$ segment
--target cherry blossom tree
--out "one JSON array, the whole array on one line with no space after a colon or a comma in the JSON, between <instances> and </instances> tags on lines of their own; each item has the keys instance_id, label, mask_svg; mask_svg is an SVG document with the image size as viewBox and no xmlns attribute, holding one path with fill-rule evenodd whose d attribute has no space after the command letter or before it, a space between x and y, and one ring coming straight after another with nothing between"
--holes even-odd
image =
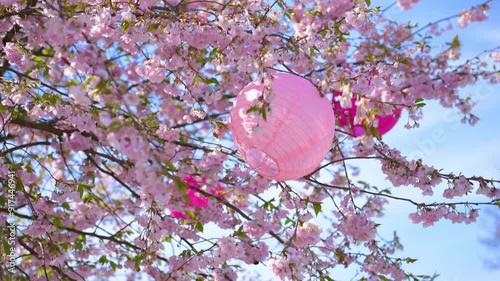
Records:
<instances>
[{"instance_id":1,"label":"cherry blossom tree","mask_svg":"<svg viewBox=\"0 0 500 281\"><path fill-rule=\"evenodd\" d=\"M472 23L486 20L491 1L463 9L462 13L423 25L394 21L385 16L387 9L411 9L418 1L397 0L397 7L379 7L367 0L120 0L2 0L0 6L0 71L1 163L0 217L3 261L0 271L1 280L263 280L262 267L267 267L278 280L337 280L332 269L353 268L359 280L430 280L427 272L407 272L405 265L416 261L415 257L405 257L399 236L383 237L377 234L377 218L383 216L385 205L398 200L415 206L408 219L427 228L442 219L468 224L475 221L482 205L499 205L499 181L427 165L424 159L409 159L378 134L375 114L386 115L401 107L407 115L406 129L417 129L425 101L438 101L443 108L455 109L465 124L473 125L479 120L473 113L474 97L462 96L460 89L480 81L499 83L499 71L492 65L500 60L499 48L490 48L472 58L461 58L462 43L458 35L442 49L431 44L446 32L458 32ZM356 97L358 125L362 123L368 133L355 138L346 127L337 126L331 149L319 169L297 181L275 182L257 175L241 158L228 131L229 115L234 98L244 86L271 71L283 71L306 78L335 103L347 104ZM396 189L421 189L423 196L441 192L440 201L428 203L392 195L391 188L381 189L356 179L357 169L348 163L357 158L381 163L381 171ZM470 194L482 195L481 202L467 199Z\"/></svg>"}]
</instances>

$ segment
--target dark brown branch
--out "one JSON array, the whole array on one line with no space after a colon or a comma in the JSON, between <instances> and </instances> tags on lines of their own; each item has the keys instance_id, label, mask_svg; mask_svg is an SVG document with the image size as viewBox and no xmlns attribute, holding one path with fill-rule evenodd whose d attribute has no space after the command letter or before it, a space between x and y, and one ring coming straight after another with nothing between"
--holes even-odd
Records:
<instances>
[{"instance_id":1,"label":"dark brown branch","mask_svg":"<svg viewBox=\"0 0 500 281\"><path fill-rule=\"evenodd\" d=\"M15 16L22 16L34 14L36 11L37 13L37 9L28 7L19 11L12 12L8 12L1 15L0 16L0 20L10 17Z\"/></svg>"},{"instance_id":2,"label":"dark brown branch","mask_svg":"<svg viewBox=\"0 0 500 281\"><path fill-rule=\"evenodd\" d=\"M98 141L98 138L92 133L86 132L82 132L77 129L61 129L55 128L53 123L49 122L38 122L19 118L15 118L10 121L10 123L38 130L47 132L52 133L60 137L64 135L65 133L69 135L70 134L74 132L79 132L85 137L90 137L93 141Z\"/></svg>"},{"instance_id":3,"label":"dark brown branch","mask_svg":"<svg viewBox=\"0 0 500 281\"><path fill-rule=\"evenodd\" d=\"M145 250L127 241L117 239L113 236L106 236L94 233L82 231L80 230L68 227L63 227L62 229L83 235L94 237L103 240L107 240L116 243L120 245L125 245L135 250L140 251ZM157 258L167 263L168 263L168 259L165 258L160 256L157 256Z\"/></svg>"},{"instance_id":4,"label":"dark brown branch","mask_svg":"<svg viewBox=\"0 0 500 281\"><path fill-rule=\"evenodd\" d=\"M3 156L12 152L18 150L29 147L41 145L50 145L51 143L52 142L44 141L40 141L38 142L28 143L21 145L16 146L6 150L0 153L0 156Z\"/></svg>"}]
</instances>

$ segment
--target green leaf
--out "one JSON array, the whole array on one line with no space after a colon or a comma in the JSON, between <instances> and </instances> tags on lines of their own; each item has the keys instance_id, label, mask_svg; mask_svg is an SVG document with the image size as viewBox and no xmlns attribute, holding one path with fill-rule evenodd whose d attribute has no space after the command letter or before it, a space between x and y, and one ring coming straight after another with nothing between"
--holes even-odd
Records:
<instances>
[{"instance_id":1,"label":"green leaf","mask_svg":"<svg viewBox=\"0 0 500 281\"><path fill-rule=\"evenodd\" d=\"M113 270L116 270L117 268L117 264L115 262L111 261L110 260L110 265Z\"/></svg>"},{"instance_id":2,"label":"green leaf","mask_svg":"<svg viewBox=\"0 0 500 281\"><path fill-rule=\"evenodd\" d=\"M160 25L160 23L154 23L150 24L147 28L147 32L151 32L157 29L158 29L158 28Z\"/></svg>"},{"instance_id":3,"label":"green leaf","mask_svg":"<svg viewBox=\"0 0 500 281\"><path fill-rule=\"evenodd\" d=\"M205 83L208 84L215 84L219 86L220 85L218 80L215 78L207 78L206 80L205 78Z\"/></svg>"},{"instance_id":4,"label":"green leaf","mask_svg":"<svg viewBox=\"0 0 500 281\"><path fill-rule=\"evenodd\" d=\"M369 6L371 5L371 1L369 0L365 0L366 5Z\"/></svg>"},{"instance_id":5,"label":"green leaf","mask_svg":"<svg viewBox=\"0 0 500 281\"><path fill-rule=\"evenodd\" d=\"M311 57L315 55L316 52L319 52L319 49L315 46L313 46L309 48L309 54Z\"/></svg>"},{"instance_id":6,"label":"green leaf","mask_svg":"<svg viewBox=\"0 0 500 281\"><path fill-rule=\"evenodd\" d=\"M418 98L415 100L415 104L417 107L418 108L424 107L427 104L423 102L425 100L422 98Z\"/></svg>"},{"instance_id":7,"label":"green leaf","mask_svg":"<svg viewBox=\"0 0 500 281\"><path fill-rule=\"evenodd\" d=\"M417 261L417 259L407 258L405 259L406 263L411 264L409 263L413 263Z\"/></svg>"},{"instance_id":8,"label":"green leaf","mask_svg":"<svg viewBox=\"0 0 500 281\"><path fill-rule=\"evenodd\" d=\"M4 206L8 204L8 199L6 197L0 196L0 206Z\"/></svg>"},{"instance_id":9,"label":"green leaf","mask_svg":"<svg viewBox=\"0 0 500 281\"><path fill-rule=\"evenodd\" d=\"M9 254L10 256L11 251L11 247L10 246L6 240L1 241L3 242L4 251L8 257Z\"/></svg>"},{"instance_id":10,"label":"green leaf","mask_svg":"<svg viewBox=\"0 0 500 281\"><path fill-rule=\"evenodd\" d=\"M183 196L183 197L187 204L191 203L190 202L190 200L188 196L187 197L187 192L188 184L181 179L177 176L173 176L172 178L174 181L179 190ZM194 218L194 213L193 216L192 218ZM188 216L190 215L188 214L187 214Z\"/></svg>"},{"instance_id":11,"label":"green leaf","mask_svg":"<svg viewBox=\"0 0 500 281\"><path fill-rule=\"evenodd\" d=\"M453 39L450 45L451 48L453 49L460 48L461 44L460 40L459 39L458 35L456 35Z\"/></svg>"},{"instance_id":12,"label":"green leaf","mask_svg":"<svg viewBox=\"0 0 500 281\"><path fill-rule=\"evenodd\" d=\"M212 56L220 51L220 49L216 47L217 48L214 48L210 51L209 56Z\"/></svg>"},{"instance_id":13,"label":"green leaf","mask_svg":"<svg viewBox=\"0 0 500 281\"><path fill-rule=\"evenodd\" d=\"M181 190L186 190L187 187L189 185L177 176L172 176L172 178L177 187Z\"/></svg>"},{"instance_id":14,"label":"green leaf","mask_svg":"<svg viewBox=\"0 0 500 281\"><path fill-rule=\"evenodd\" d=\"M81 198L83 198L84 192L84 188L83 184L78 184L78 187L77 187L80 199Z\"/></svg>"},{"instance_id":15,"label":"green leaf","mask_svg":"<svg viewBox=\"0 0 500 281\"><path fill-rule=\"evenodd\" d=\"M399 59L399 63L405 64L404 65L409 67L411 66L410 59L406 57L402 58Z\"/></svg>"},{"instance_id":16,"label":"green leaf","mask_svg":"<svg viewBox=\"0 0 500 281\"><path fill-rule=\"evenodd\" d=\"M260 111L260 108L257 106L255 105L251 107L245 112L247 113L256 112Z\"/></svg>"},{"instance_id":17,"label":"green leaf","mask_svg":"<svg viewBox=\"0 0 500 281\"><path fill-rule=\"evenodd\" d=\"M203 232L204 229L202 224L198 222L196 222L194 226L195 228L196 229L201 232Z\"/></svg>"},{"instance_id":18,"label":"green leaf","mask_svg":"<svg viewBox=\"0 0 500 281\"><path fill-rule=\"evenodd\" d=\"M195 83L204 81L202 77L198 75L196 75L193 81L193 84L195 84Z\"/></svg>"},{"instance_id":19,"label":"green leaf","mask_svg":"<svg viewBox=\"0 0 500 281\"><path fill-rule=\"evenodd\" d=\"M310 47L309 50L309 56L312 56L310 57L314 56L315 52L315 50L314 49Z\"/></svg>"},{"instance_id":20,"label":"green leaf","mask_svg":"<svg viewBox=\"0 0 500 281\"><path fill-rule=\"evenodd\" d=\"M389 279L383 275L379 275L378 277L382 280L385 281L389 281Z\"/></svg>"},{"instance_id":21,"label":"green leaf","mask_svg":"<svg viewBox=\"0 0 500 281\"><path fill-rule=\"evenodd\" d=\"M370 112L370 116L374 116L374 115L378 114L379 110L380 109L374 108L376 109L372 109Z\"/></svg>"},{"instance_id":22,"label":"green leaf","mask_svg":"<svg viewBox=\"0 0 500 281\"><path fill-rule=\"evenodd\" d=\"M49 253L54 254L54 253L58 254L62 254L62 253L58 246L54 244L50 244L49 247Z\"/></svg>"},{"instance_id":23,"label":"green leaf","mask_svg":"<svg viewBox=\"0 0 500 281\"><path fill-rule=\"evenodd\" d=\"M194 219L195 219L195 215L194 212L193 212L189 210L185 210L184 212L189 218ZM189 202L188 203L189 205Z\"/></svg>"},{"instance_id":24,"label":"green leaf","mask_svg":"<svg viewBox=\"0 0 500 281\"><path fill-rule=\"evenodd\" d=\"M125 21L121 23L121 27L122 31L126 31L128 28L132 23L132 21L130 20L126 20L128 21Z\"/></svg>"},{"instance_id":25,"label":"green leaf","mask_svg":"<svg viewBox=\"0 0 500 281\"><path fill-rule=\"evenodd\" d=\"M108 129L112 132L116 132L120 129L122 124L121 123L120 121L116 120L112 122L111 122L108 127Z\"/></svg>"},{"instance_id":26,"label":"green leaf","mask_svg":"<svg viewBox=\"0 0 500 281\"><path fill-rule=\"evenodd\" d=\"M45 267L42 267L38 268L36 272L36 276L39 277L43 276L45 272Z\"/></svg>"},{"instance_id":27,"label":"green leaf","mask_svg":"<svg viewBox=\"0 0 500 281\"><path fill-rule=\"evenodd\" d=\"M76 4L77 5L72 5L64 6L63 9L64 12L69 14L69 17L73 17L76 13L76 12L80 5Z\"/></svg>"},{"instance_id":28,"label":"green leaf","mask_svg":"<svg viewBox=\"0 0 500 281\"><path fill-rule=\"evenodd\" d=\"M170 171L174 171L176 170L175 166L171 163L173 162L168 161L164 161L166 162L162 162L169 168Z\"/></svg>"},{"instance_id":29,"label":"green leaf","mask_svg":"<svg viewBox=\"0 0 500 281\"><path fill-rule=\"evenodd\" d=\"M72 246L73 245L69 242L65 242L67 243L62 243L58 244L62 247L63 250L68 251Z\"/></svg>"},{"instance_id":30,"label":"green leaf","mask_svg":"<svg viewBox=\"0 0 500 281\"><path fill-rule=\"evenodd\" d=\"M99 263L103 264L107 262L107 258L106 255L102 255L98 261L99 261Z\"/></svg>"},{"instance_id":31,"label":"green leaf","mask_svg":"<svg viewBox=\"0 0 500 281\"><path fill-rule=\"evenodd\" d=\"M62 218L60 217L54 217L53 221L53 225L58 228L62 228Z\"/></svg>"},{"instance_id":32,"label":"green leaf","mask_svg":"<svg viewBox=\"0 0 500 281\"><path fill-rule=\"evenodd\" d=\"M267 111L266 107L263 107L261 110L261 114L264 121L268 120L267 119Z\"/></svg>"},{"instance_id":33,"label":"green leaf","mask_svg":"<svg viewBox=\"0 0 500 281\"><path fill-rule=\"evenodd\" d=\"M273 200L274 202L274 199L269 200L271 201L267 201L262 205L262 209L263 208L266 210L272 210L276 208L272 203Z\"/></svg>"},{"instance_id":34,"label":"green leaf","mask_svg":"<svg viewBox=\"0 0 500 281\"><path fill-rule=\"evenodd\" d=\"M318 214L322 211L322 207L320 202L311 202L313 206L314 211L316 216L318 216Z\"/></svg>"},{"instance_id":35,"label":"green leaf","mask_svg":"<svg viewBox=\"0 0 500 281\"><path fill-rule=\"evenodd\" d=\"M134 259L135 265L135 269L136 271L140 271L141 257L137 256L139 257L137 257Z\"/></svg>"},{"instance_id":36,"label":"green leaf","mask_svg":"<svg viewBox=\"0 0 500 281\"><path fill-rule=\"evenodd\" d=\"M277 5L282 9L286 9L285 8L282 2L281 1L277 1Z\"/></svg>"},{"instance_id":37,"label":"green leaf","mask_svg":"<svg viewBox=\"0 0 500 281\"><path fill-rule=\"evenodd\" d=\"M237 237L248 238L248 236L245 231L244 233L243 226L240 226L233 234L234 237Z\"/></svg>"},{"instance_id":38,"label":"green leaf","mask_svg":"<svg viewBox=\"0 0 500 281\"><path fill-rule=\"evenodd\" d=\"M203 57L199 57L196 59L196 63L200 63L200 64L204 65L207 60L207 59Z\"/></svg>"},{"instance_id":39,"label":"green leaf","mask_svg":"<svg viewBox=\"0 0 500 281\"><path fill-rule=\"evenodd\" d=\"M42 50L42 54L45 56L53 56L54 54L54 50L50 47L46 47Z\"/></svg>"}]
</instances>

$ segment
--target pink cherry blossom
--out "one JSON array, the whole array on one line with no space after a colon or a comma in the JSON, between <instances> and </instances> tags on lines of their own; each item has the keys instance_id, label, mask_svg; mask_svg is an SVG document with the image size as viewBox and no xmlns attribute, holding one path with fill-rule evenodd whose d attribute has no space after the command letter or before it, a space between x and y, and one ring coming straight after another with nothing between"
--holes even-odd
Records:
<instances>
[{"instance_id":1,"label":"pink cherry blossom","mask_svg":"<svg viewBox=\"0 0 500 281\"><path fill-rule=\"evenodd\" d=\"M347 236L352 238L357 241L363 241L370 240L375 238L376 231L375 227L375 223L367 218L364 214L357 214L350 211L343 214L345 216L343 220L337 227L341 232Z\"/></svg>"},{"instance_id":2,"label":"pink cherry blossom","mask_svg":"<svg viewBox=\"0 0 500 281\"><path fill-rule=\"evenodd\" d=\"M412 8L415 4L419 2L419 0L398 0L397 3L399 7L403 10L408 10Z\"/></svg>"},{"instance_id":3,"label":"pink cherry blossom","mask_svg":"<svg viewBox=\"0 0 500 281\"><path fill-rule=\"evenodd\" d=\"M477 22L486 20L488 17L487 11L491 8L486 4L482 4L474 7L469 10L464 10L460 15L460 17L458 21L460 27L463 28L470 24L472 22Z\"/></svg>"}]
</instances>

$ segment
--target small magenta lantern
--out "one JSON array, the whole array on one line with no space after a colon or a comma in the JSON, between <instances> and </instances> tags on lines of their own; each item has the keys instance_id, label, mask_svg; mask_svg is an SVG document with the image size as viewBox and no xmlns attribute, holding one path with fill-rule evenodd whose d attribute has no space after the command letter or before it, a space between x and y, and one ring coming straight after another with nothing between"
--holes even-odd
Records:
<instances>
[{"instance_id":1,"label":"small magenta lantern","mask_svg":"<svg viewBox=\"0 0 500 281\"><path fill-rule=\"evenodd\" d=\"M236 98L231 114L230 129L235 143L243 159L248 163L251 168L264 177L280 181L298 179L314 171L325 157L331 147L335 129L334 113L330 102L326 97L322 97L316 88L306 79L292 74L273 72L271 75L253 82L244 87Z\"/></svg>"},{"instance_id":2,"label":"small magenta lantern","mask_svg":"<svg viewBox=\"0 0 500 281\"><path fill-rule=\"evenodd\" d=\"M365 129L363 128L363 124L354 124L354 118L356 117L357 109L356 103L357 99L355 97L351 99L352 107L348 108L343 108L337 101L334 105L335 111L339 125L339 126L343 127L350 126L351 133L356 137L361 136L365 134ZM379 115L375 115L375 117L378 121L377 129L380 136L384 135L388 132L395 126L398 121L402 111L402 108L398 108L388 115L384 116Z\"/></svg>"},{"instance_id":3,"label":"small magenta lantern","mask_svg":"<svg viewBox=\"0 0 500 281\"><path fill-rule=\"evenodd\" d=\"M185 204L185 208L188 208L188 206L202 208L208 207L209 198L205 197L198 192L192 189L187 189L186 194L189 199L189 205ZM183 178L183 181L189 185L198 189L202 187L201 186L192 175L190 175ZM184 211L180 211L172 209L169 210L173 217L178 218L188 219L189 218ZM223 195L223 188L219 182L217 189L210 190L210 194L220 197ZM206 182L206 178L202 178L201 180L203 183Z\"/></svg>"}]
</instances>

